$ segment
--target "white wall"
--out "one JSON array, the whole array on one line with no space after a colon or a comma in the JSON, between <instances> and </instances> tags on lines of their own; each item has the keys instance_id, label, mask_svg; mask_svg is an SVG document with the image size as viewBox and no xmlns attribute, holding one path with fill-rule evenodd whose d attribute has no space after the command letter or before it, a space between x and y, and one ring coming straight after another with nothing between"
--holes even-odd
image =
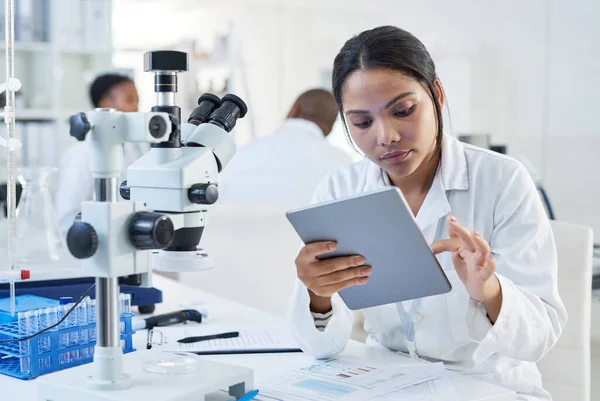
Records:
<instances>
[{"instance_id":1,"label":"white wall","mask_svg":"<svg viewBox=\"0 0 600 401\"><path fill-rule=\"evenodd\" d=\"M248 79L249 92L245 93L239 84L234 90L247 100L255 118L256 134L265 136L278 126L297 94L311 86L321 86L324 74L331 69L334 56L346 40L360 31L382 24L393 24L407 29L423 40L437 63L440 75L447 89L453 129L458 132L490 132L495 143L506 143L511 154L525 156L542 174L559 219L590 225L600 232L600 187L593 174L600 169L600 160L593 157L600 142L595 123L596 103L594 97L600 88L600 47L598 43L600 28L600 4L591 0L543 0L488 2L468 0L414 2L406 0L373 0L369 2L342 0L316 1L267 0L169 1L170 7L164 7L164 2L123 0L115 3L114 36L117 47L142 47L151 49L191 37L210 41L217 30L225 30L233 20L241 39L242 56ZM239 124L239 143L247 142L249 129L246 121ZM128 17L133 12L144 16L133 26ZM338 140L343 137L338 130L333 136Z\"/></svg>"},{"instance_id":2,"label":"white wall","mask_svg":"<svg viewBox=\"0 0 600 401\"><path fill-rule=\"evenodd\" d=\"M550 32L547 39L549 48L549 65L546 86L546 112L544 150L544 170L546 175L548 188L558 214L561 218L583 224L591 225L594 229L596 236L600 236L600 151L600 129L598 124L600 83L600 2L588 0L577 0L568 2L553 1L549 11ZM600 242L598 237L595 242Z\"/></svg>"}]
</instances>

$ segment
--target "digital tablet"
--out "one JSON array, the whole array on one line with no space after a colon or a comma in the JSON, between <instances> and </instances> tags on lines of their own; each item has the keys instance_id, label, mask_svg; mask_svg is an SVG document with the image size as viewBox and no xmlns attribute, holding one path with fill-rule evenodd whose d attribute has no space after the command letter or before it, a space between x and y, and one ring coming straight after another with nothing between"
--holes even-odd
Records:
<instances>
[{"instance_id":1,"label":"digital tablet","mask_svg":"<svg viewBox=\"0 0 600 401\"><path fill-rule=\"evenodd\" d=\"M338 293L349 309L355 310L420 298L449 292L452 287L421 231L409 207L399 189L395 187L388 187L345 198L339 199L288 211L287 218L305 244L321 241L337 241L337 250L319 256L321 260L340 256L361 255L366 259L365 265L371 266L372 271L366 284L345 288Z\"/></svg>"}]
</instances>

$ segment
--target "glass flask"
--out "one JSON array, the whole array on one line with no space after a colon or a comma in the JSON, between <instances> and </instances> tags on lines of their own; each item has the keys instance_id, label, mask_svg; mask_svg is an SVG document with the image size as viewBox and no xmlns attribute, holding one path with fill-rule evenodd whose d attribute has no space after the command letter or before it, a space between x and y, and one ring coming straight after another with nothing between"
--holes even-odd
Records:
<instances>
[{"instance_id":1,"label":"glass flask","mask_svg":"<svg viewBox=\"0 0 600 401\"><path fill-rule=\"evenodd\" d=\"M51 176L58 169L50 167L21 167L18 171L18 177L23 189L16 211L16 228L17 238L15 252L15 263L20 264L47 264L59 260L63 252L63 242L61 238L58 222L54 209L49 188L49 180Z\"/></svg>"}]
</instances>

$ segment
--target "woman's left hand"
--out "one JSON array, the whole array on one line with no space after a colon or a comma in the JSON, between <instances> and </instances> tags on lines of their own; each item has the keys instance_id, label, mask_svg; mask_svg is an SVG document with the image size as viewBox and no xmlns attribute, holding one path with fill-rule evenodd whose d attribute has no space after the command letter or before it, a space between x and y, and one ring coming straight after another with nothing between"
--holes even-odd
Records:
<instances>
[{"instance_id":1,"label":"woman's left hand","mask_svg":"<svg viewBox=\"0 0 600 401\"><path fill-rule=\"evenodd\" d=\"M454 216L448 216L448 233L451 238L458 239L460 244L457 249L453 249L452 256L453 263L459 277L465 286L471 298L485 304L490 319L494 322L499 314L502 302L502 293L500 284L495 274L496 270L496 264L489 245L481 235L476 231L471 232L464 227Z\"/></svg>"}]
</instances>

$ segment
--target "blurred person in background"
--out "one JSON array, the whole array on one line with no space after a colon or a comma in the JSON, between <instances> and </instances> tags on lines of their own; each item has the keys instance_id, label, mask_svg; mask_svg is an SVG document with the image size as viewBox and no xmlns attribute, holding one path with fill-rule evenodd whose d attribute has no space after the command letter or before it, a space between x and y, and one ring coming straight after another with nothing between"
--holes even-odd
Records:
<instances>
[{"instance_id":1,"label":"blurred person in background","mask_svg":"<svg viewBox=\"0 0 600 401\"><path fill-rule=\"evenodd\" d=\"M81 202L92 200L94 188L94 181L89 168L90 152L89 141L77 142L73 139L74 144L62 155L59 167L59 180L55 204L57 216L62 234L65 236L74 219L81 209ZM97 77L93 82L90 88L90 99L95 108L111 108L123 112L137 112L139 99L137 90L132 79L122 75L114 74L105 74ZM140 143L125 143L124 148L124 169L119 183L126 179L126 169L149 150L149 145Z\"/></svg>"},{"instance_id":2,"label":"blurred person in background","mask_svg":"<svg viewBox=\"0 0 600 401\"><path fill-rule=\"evenodd\" d=\"M283 125L272 134L266 137L258 139L240 148L224 170L219 183L219 204L264 204L303 205L308 204L318 182L329 172L352 162L346 153L330 144L326 138L331 132L337 116L337 107L334 97L330 92L320 89L311 89L300 95L291 108Z\"/></svg>"}]
</instances>

